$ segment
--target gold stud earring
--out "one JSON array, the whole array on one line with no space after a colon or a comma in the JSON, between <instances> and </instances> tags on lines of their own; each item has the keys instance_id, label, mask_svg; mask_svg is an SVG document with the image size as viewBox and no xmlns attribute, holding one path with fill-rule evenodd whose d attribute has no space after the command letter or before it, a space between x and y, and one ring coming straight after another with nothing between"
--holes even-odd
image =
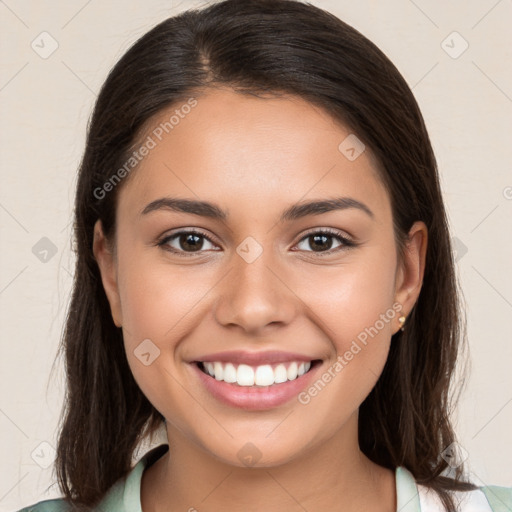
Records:
<instances>
[{"instance_id":1,"label":"gold stud earring","mask_svg":"<svg viewBox=\"0 0 512 512\"><path fill-rule=\"evenodd\" d=\"M403 315L399 317L398 320L400 324L400 330L403 331L405 330L404 326L406 319L407 318Z\"/></svg>"}]
</instances>

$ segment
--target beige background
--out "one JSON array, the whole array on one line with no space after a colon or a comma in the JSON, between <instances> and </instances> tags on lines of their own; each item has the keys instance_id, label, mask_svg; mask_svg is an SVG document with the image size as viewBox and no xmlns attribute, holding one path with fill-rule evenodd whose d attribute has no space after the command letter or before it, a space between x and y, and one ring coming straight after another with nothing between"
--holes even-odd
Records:
<instances>
[{"instance_id":1,"label":"beige background","mask_svg":"<svg viewBox=\"0 0 512 512\"><path fill-rule=\"evenodd\" d=\"M205 4L199 0L126 2L119 0L22 1L8 0L0 3L0 29L3 41L0 48L1 164L0 221L2 242L0 254L0 288L2 349L0 359L0 455L0 511L9 511L59 494L52 481L52 451L63 392L63 374L60 362L49 379L60 335L72 279L73 259L70 249L70 223L76 171L83 147L87 120L98 91L110 68L134 40L165 18L187 8ZM512 17L511 0L474 0L468 1L400 0L380 1L318 0L310 2L331 11L369 37L390 57L410 84L423 112L437 156L453 236L457 238L459 271L467 305L472 370L459 409L457 428L476 483L512 484L512 375L510 371L512 351L512 170L512 79L510 21ZM55 247L56 254L48 253L46 263L37 256L38 241L46 236ZM40 53L59 45L53 54L44 58L31 47L32 40Z\"/></svg>"}]
</instances>

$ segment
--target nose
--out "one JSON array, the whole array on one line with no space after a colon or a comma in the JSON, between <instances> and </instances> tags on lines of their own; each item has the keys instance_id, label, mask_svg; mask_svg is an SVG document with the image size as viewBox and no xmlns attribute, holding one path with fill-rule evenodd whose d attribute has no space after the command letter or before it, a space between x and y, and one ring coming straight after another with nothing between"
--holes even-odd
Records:
<instances>
[{"instance_id":1,"label":"nose","mask_svg":"<svg viewBox=\"0 0 512 512\"><path fill-rule=\"evenodd\" d=\"M277 327L289 324L297 313L299 300L286 280L286 275L281 266L277 265L270 249L265 249L253 262L235 253L230 264L231 270L219 290L219 297L216 303L214 314L217 321L226 328L236 326L248 334L261 335Z\"/></svg>"}]
</instances>

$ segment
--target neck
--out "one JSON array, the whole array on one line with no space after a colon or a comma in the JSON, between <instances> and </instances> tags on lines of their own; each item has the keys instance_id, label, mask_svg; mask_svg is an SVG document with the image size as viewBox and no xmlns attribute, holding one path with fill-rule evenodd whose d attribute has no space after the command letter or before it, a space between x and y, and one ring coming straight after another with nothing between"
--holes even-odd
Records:
<instances>
[{"instance_id":1,"label":"neck","mask_svg":"<svg viewBox=\"0 0 512 512\"><path fill-rule=\"evenodd\" d=\"M348 422L336 435L319 445L313 447L286 463L277 466L261 467L238 467L220 461L196 445L167 423L167 432L170 450L143 473L141 488L141 499L144 512L182 511L199 512L217 511L262 510L276 512L283 510L317 512L328 510L341 510L345 512L368 511L391 512L396 510L396 498L394 472L372 462L360 451L357 441L357 416Z\"/></svg>"}]
</instances>

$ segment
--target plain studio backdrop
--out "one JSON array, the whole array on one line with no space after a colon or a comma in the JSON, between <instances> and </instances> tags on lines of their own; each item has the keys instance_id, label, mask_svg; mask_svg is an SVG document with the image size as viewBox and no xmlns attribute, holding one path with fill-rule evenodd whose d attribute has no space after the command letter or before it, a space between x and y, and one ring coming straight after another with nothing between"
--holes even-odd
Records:
<instances>
[{"instance_id":1,"label":"plain studio backdrop","mask_svg":"<svg viewBox=\"0 0 512 512\"><path fill-rule=\"evenodd\" d=\"M0 50L1 160L0 223L1 227L0 276L1 326L0 393L0 511L11 511L34 502L60 495L52 477L56 429L64 392L63 368L60 359L50 376L61 333L74 270L74 258L71 248L71 218L77 167L84 147L87 122L100 87L112 66L135 40L160 21L188 8L207 4L200 1L147 0L139 2L85 0L47 1L8 0L0 2ZM512 351L512 142L512 79L510 21L512 17L511 0L480 0L444 2L440 0L393 0L383 1L314 0L310 2L335 14L376 43L396 65L412 89L425 119L437 157L467 314L471 369L455 421L461 447L475 484L512 485L512 375L510 371Z\"/></svg>"}]
</instances>

